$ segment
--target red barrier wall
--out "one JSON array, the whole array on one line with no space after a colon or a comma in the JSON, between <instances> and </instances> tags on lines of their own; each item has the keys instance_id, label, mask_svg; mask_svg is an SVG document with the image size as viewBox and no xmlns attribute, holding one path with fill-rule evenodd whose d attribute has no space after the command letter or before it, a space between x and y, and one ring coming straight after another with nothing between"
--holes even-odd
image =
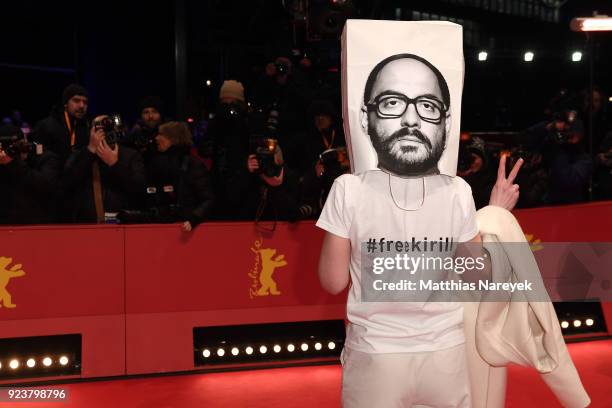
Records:
<instances>
[{"instance_id":1,"label":"red barrier wall","mask_svg":"<svg viewBox=\"0 0 612 408\"><path fill-rule=\"evenodd\" d=\"M21 263L25 276L11 278L6 287L16 308L0 307L0 338L71 333L81 333L83 337L82 377L92 377L187 370L193 370L192 327L199 326L333 319L343 319L345 295L331 296L320 290L316 273L322 232L309 221L296 224L279 223L274 233L259 233L251 223L210 223L201 225L191 234L182 232L178 225L110 226L67 226L0 228L0 257L13 258L7 269ZM583 205L515 211L525 233L543 241L612 241L612 202ZM612 323L612 307L605 303L606 320Z\"/></svg>"}]
</instances>

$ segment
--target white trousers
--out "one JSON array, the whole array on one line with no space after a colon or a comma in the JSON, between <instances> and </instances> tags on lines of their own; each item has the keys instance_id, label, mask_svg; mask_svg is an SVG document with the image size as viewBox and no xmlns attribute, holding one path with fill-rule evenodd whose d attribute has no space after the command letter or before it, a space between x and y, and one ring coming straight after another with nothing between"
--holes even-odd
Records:
<instances>
[{"instance_id":1,"label":"white trousers","mask_svg":"<svg viewBox=\"0 0 612 408\"><path fill-rule=\"evenodd\" d=\"M448 349L430 352L373 354L356 351L345 347L341 356L342 370L342 403L344 408L414 408L418 407L453 408L470 408L470 387L465 349L465 343Z\"/></svg>"}]
</instances>

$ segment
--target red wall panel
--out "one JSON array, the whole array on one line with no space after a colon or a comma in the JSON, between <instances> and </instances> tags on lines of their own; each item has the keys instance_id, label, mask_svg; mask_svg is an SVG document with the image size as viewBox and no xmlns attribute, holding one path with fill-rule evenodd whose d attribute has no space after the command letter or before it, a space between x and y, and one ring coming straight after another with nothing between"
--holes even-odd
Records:
<instances>
[{"instance_id":1,"label":"red wall panel","mask_svg":"<svg viewBox=\"0 0 612 408\"><path fill-rule=\"evenodd\" d=\"M252 223L209 223L201 225L192 233L183 233L178 225L106 226L65 226L0 228L0 256L13 258L9 268L19 263L27 274L11 279L6 286L17 308L0 307L0 338L71 333L83 333L83 377L105 376L186 370L193 369L192 328L198 326L334 319L344 318L345 294L330 296L320 288L316 271L323 232L315 227L313 221L296 224L279 223L274 233L257 230ZM612 202L515 211L525 232L542 241L593 241L612 242ZM608 303L603 305L607 321L612 323L612 306ZM262 272L264 264L272 274L266 278Z\"/></svg>"}]
</instances>

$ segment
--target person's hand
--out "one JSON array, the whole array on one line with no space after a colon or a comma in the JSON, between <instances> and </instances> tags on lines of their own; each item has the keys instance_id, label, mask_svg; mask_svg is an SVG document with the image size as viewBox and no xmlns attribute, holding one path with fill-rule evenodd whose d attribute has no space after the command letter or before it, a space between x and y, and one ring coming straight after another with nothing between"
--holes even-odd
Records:
<instances>
[{"instance_id":1,"label":"person's hand","mask_svg":"<svg viewBox=\"0 0 612 408\"><path fill-rule=\"evenodd\" d=\"M188 232L192 231L193 228L190 222L189 221L185 221L182 225L182 227L183 231Z\"/></svg>"},{"instance_id":2,"label":"person's hand","mask_svg":"<svg viewBox=\"0 0 612 408\"><path fill-rule=\"evenodd\" d=\"M7 165L13 161L13 158L8 155L2 150L0 150L0 165Z\"/></svg>"},{"instance_id":3,"label":"person's hand","mask_svg":"<svg viewBox=\"0 0 612 408\"><path fill-rule=\"evenodd\" d=\"M103 130L101 129L97 129L93 126L90 131L90 136L89 143L87 147L90 152L94 154L97 154L97 150L99 145L102 140L104 140L105 135Z\"/></svg>"},{"instance_id":4,"label":"person's hand","mask_svg":"<svg viewBox=\"0 0 612 408\"><path fill-rule=\"evenodd\" d=\"M260 176L264 182L266 182L269 186L273 187L277 187L281 185L283 183L284 173L284 168L281 168L281 173L277 176L269 177L262 174Z\"/></svg>"},{"instance_id":5,"label":"person's hand","mask_svg":"<svg viewBox=\"0 0 612 408\"><path fill-rule=\"evenodd\" d=\"M252 154L248 156L247 163L247 168L250 173L252 173L256 172L259 168L259 164L256 158L256 154Z\"/></svg>"},{"instance_id":6,"label":"person's hand","mask_svg":"<svg viewBox=\"0 0 612 408\"><path fill-rule=\"evenodd\" d=\"M515 164L507 178L505 169L506 163L506 155L502 155L500 158L496 182L491 192L489 205L502 207L510 211L513 209L517 202L519 197L519 184L513 184L519 170L523 163L523 159L519 159Z\"/></svg>"},{"instance_id":7,"label":"person's hand","mask_svg":"<svg viewBox=\"0 0 612 408\"><path fill-rule=\"evenodd\" d=\"M111 167L117 163L118 159L118 155L119 147L117 143L112 150L103 138L98 145L96 151L97 156L106 164Z\"/></svg>"}]
</instances>

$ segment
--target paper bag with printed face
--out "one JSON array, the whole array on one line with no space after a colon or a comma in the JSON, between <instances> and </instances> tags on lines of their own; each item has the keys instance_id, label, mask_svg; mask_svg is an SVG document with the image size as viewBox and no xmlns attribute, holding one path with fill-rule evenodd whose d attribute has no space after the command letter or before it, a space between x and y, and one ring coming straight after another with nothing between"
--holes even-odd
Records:
<instances>
[{"instance_id":1,"label":"paper bag with printed face","mask_svg":"<svg viewBox=\"0 0 612 408\"><path fill-rule=\"evenodd\" d=\"M401 176L415 176L437 172L455 177L458 155L464 64L461 26L453 23L437 21L389 21L347 20L342 37L342 86L344 127L351 161L352 172L356 174L372 169L380 168Z\"/></svg>"}]
</instances>

